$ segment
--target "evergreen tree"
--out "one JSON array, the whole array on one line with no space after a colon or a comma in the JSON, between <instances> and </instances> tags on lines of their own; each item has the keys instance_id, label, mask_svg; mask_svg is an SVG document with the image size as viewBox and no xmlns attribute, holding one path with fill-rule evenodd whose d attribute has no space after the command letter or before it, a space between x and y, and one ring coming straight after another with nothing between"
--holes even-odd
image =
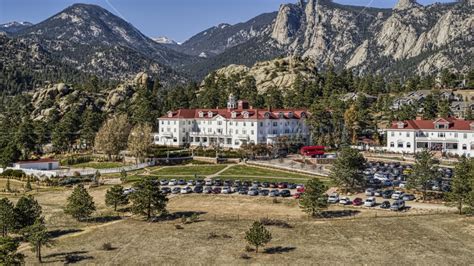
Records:
<instances>
[{"instance_id":1,"label":"evergreen tree","mask_svg":"<svg viewBox=\"0 0 474 266\"><path fill-rule=\"evenodd\" d=\"M117 206L122 205L127 205L128 203L128 199L127 195L124 194L124 190L122 186L118 185L115 185L106 192L105 202L107 206L113 206L115 211L117 210Z\"/></svg>"},{"instance_id":2,"label":"evergreen tree","mask_svg":"<svg viewBox=\"0 0 474 266\"><path fill-rule=\"evenodd\" d=\"M413 170L409 176L408 175L407 184L408 188L419 189L423 192L423 200L427 199L426 198L426 193L429 188L431 184L430 180L436 180L439 175L439 171L436 165L438 162L430 151L426 150L418 153L415 156L416 161L413 167Z\"/></svg>"},{"instance_id":3,"label":"evergreen tree","mask_svg":"<svg viewBox=\"0 0 474 266\"><path fill-rule=\"evenodd\" d=\"M166 205L168 200L164 194L160 191L159 187L159 183L156 179L152 178L147 178L134 184L135 191L129 196L132 202L132 212L136 214L141 214L146 215L148 220L152 218L156 212L161 214L166 212Z\"/></svg>"},{"instance_id":4,"label":"evergreen tree","mask_svg":"<svg viewBox=\"0 0 474 266\"><path fill-rule=\"evenodd\" d=\"M20 253L17 252L18 249L20 244L18 241L10 237L0 237L0 265L23 265L24 263L24 255Z\"/></svg>"},{"instance_id":5,"label":"evergreen tree","mask_svg":"<svg viewBox=\"0 0 474 266\"><path fill-rule=\"evenodd\" d=\"M307 213L312 216L313 216L319 213L321 209L324 209L328 207L327 197L326 192L328 187L318 179L314 178L309 180L305 186L305 191L302 196L299 202L301 208Z\"/></svg>"},{"instance_id":6,"label":"evergreen tree","mask_svg":"<svg viewBox=\"0 0 474 266\"><path fill-rule=\"evenodd\" d=\"M275 109L282 108L283 106L283 100L281 92L275 87L269 87L266 93L265 100L266 107L269 108Z\"/></svg>"},{"instance_id":7,"label":"evergreen tree","mask_svg":"<svg viewBox=\"0 0 474 266\"><path fill-rule=\"evenodd\" d=\"M441 101L440 101L438 106L439 114L440 117L450 117L451 115L451 111L449 102L445 100Z\"/></svg>"},{"instance_id":8,"label":"evergreen tree","mask_svg":"<svg viewBox=\"0 0 474 266\"><path fill-rule=\"evenodd\" d=\"M338 154L338 156L333 165L332 171L329 177L333 180L335 184L347 190L351 190L363 187L365 183L365 179L362 172L365 168L366 161L362 154L357 150L347 147L343 147Z\"/></svg>"},{"instance_id":9,"label":"evergreen tree","mask_svg":"<svg viewBox=\"0 0 474 266\"><path fill-rule=\"evenodd\" d=\"M2 235L3 237L7 237L9 230L13 229L15 223L14 212L14 206L12 202L10 202L7 198L3 198L1 199L0 200L0 226L2 230Z\"/></svg>"},{"instance_id":10,"label":"evergreen tree","mask_svg":"<svg viewBox=\"0 0 474 266\"><path fill-rule=\"evenodd\" d=\"M261 222L257 221L255 221L252 225L252 227L246 232L245 237L245 238L249 244L255 246L255 250L257 254L260 246L264 246L269 242L271 241L272 237L271 233L267 230Z\"/></svg>"},{"instance_id":11,"label":"evergreen tree","mask_svg":"<svg viewBox=\"0 0 474 266\"><path fill-rule=\"evenodd\" d=\"M36 220L41 217L42 212L42 208L38 202L34 199L32 195L22 196L18 201L14 209L15 227L18 230L33 225Z\"/></svg>"},{"instance_id":12,"label":"evergreen tree","mask_svg":"<svg viewBox=\"0 0 474 266\"><path fill-rule=\"evenodd\" d=\"M29 158L30 153L34 151L36 144L36 140L37 138L33 130L33 124L28 115L23 120L21 124L19 126L16 132L15 138L15 142L19 151L21 152L21 159L25 160Z\"/></svg>"},{"instance_id":13,"label":"evergreen tree","mask_svg":"<svg viewBox=\"0 0 474 266\"><path fill-rule=\"evenodd\" d=\"M429 94L425 99L424 103L423 104L423 118L426 119L430 120L436 118L438 111L438 105L433 95L431 94Z\"/></svg>"},{"instance_id":14,"label":"evergreen tree","mask_svg":"<svg viewBox=\"0 0 474 266\"><path fill-rule=\"evenodd\" d=\"M44 223L44 218L39 218L34 222L35 223L24 230L25 237L31 246L33 252L35 252L36 257L39 263L42 263L42 247L44 246L49 247L54 243L51 238Z\"/></svg>"},{"instance_id":15,"label":"evergreen tree","mask_svg":"<svg viewBox=\"0 0 474 266\"><path fill-rule=\"evenodd\" d=\"M462 157L455 167L454 172L454 176L451 183L451 191L446 194L446 200L449 204L457 207L459 211L459 215L463 213L463 206L469 203L469 200L474 190L474 160L464 157Z\"/></svg>"},{"instance_id":16,"label":"evergreen tree","mask_svg":"<svg viewBox=\"0 0 474 266\"><path fill-rule=\"evenodd\" d=\"M90 217L92 213L96 210L95 205L93 199L86 190L83 185L79 185L75 187L72 193L67 200L67 204L65 209L65 213L70 215L79 221L83 220Z\"/></svg>"}]
</instances>

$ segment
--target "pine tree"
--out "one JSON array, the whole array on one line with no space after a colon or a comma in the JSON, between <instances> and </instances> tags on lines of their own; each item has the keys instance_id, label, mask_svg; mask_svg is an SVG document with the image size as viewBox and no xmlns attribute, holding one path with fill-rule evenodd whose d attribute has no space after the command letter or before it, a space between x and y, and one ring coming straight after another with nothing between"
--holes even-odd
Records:
<instances>
[{"instance_id":1,"label":"pine tree","mask_svg":"<svg viewBox=\"0 0 474 266\"><path fill-rule=\"evenodd\" d=\"M258 250L260 246L264 246L269 242L271 241L272 237L271 233L267 230L261 222L257 221L255 221L252 225L252 227L246 233L245 238L249 244L255 246L256 253L258 253Z\"/></svg>"},{"instance_id":2,"label":"pine tree","mask_svg":"<svg viewBox=\"0 0 474 266\"><path fill-rule=\"evenodd\" d=\"M92 213L96 210L95 205L93 199L86 190L83 185L78 185L73 191L71 195L67 198L67 204L65 209L65 213L70 215L79 221L83 220L90 217Z\"/></svg>"},{"instance_id":3,"label":"pine tree","mask_svg":"<svg viewBox=\"0 0 474 266\"><path fill-rule=\"evenodd\" d=\"M307 213L312 216L313 216L320 212L321 209L325 209L328 205L326 192L328 188L319 179L313 178L306 183L305 190L299 202L300 207Z\"/></svg>"},{"instance_id":4,"label":"pine tree","mask_svg":"<svg viewBox=\"0 0 474 266\"><path fill-rule=\"evenodd\" d=\"M28 175L27 180L27 181L25 185L25 190L27 191L31 191L32 189L30 178Z\"/></svg>"},{"instance_id":5,"label":"pine tree","mask_svg":"<svg viewBox=\"0 0 474 266\"><path fill-rule=\"evenodd\" d=\"M146 215L148 220L152 218L156 212L161 214L166 212L166 205L168 200L164 194L160 192L159 186L159 182L155 179L151 178L147 178L138 182L133 186L135 190L130 196L132 203L132 212L136 214L141 214Z\"/></svg>"},{"instance_id":6,"label":"pine tree","mask_svg":"<svg viewBox=\"0 0 474 266\"><path fill-rule=\"evenodd\" d=\"M2 231L2 236L5 237L8 235L9 230L13 229L15 223L14 212L14 206L12 202L10 202L7 198L3 198L1 199L0 200L0 227Z\"/></svg>"},{"instance_id":7,"label":"pine tree","mask_svg":"<svg viewBox=\"0 0 474 266\"><path fill-rule=\"evenodd\" d=\"M455 167L454 172L454 176L451 183L451 191L446 194L446 200L449 204L457 207L459 211L459 215L463 213L463 206L469 203L469 200L474 190L474 160L464 157L462 157Z\"/></svg>"},{"instance_id":8,"label":"pine tree","mask_svg":"<svg viewBox=\"0 0 474 266\"><path fill-rule=\"evenodd\" d=\"M117 211L117 206L122 205L127 205L128 203L128 199L127 195L124 194L124 190L122 186L118 185L115 185L106 192L105 202L107 206L112 206L114 207L114 211Z\"/></svg>"},{"instance_id":9,"label":"pine tree","mask_svg":"<svg viewBox=\"0 0 474 266\"><path fill-rule=\"evenodd\" d=\"M7 178L6 186L6 190L7 192L11 192L12 190L11 189L11 185L10 178Z\"/></svg>"},{"instance_id":10,"label":"pine tree","mask_svg":"<svg viewBox=\"0 0 474 266\"><path fill-rule=\"evenodd\" d=\"M0 237L0 265L23 265L24 263L24 255L20 253L17 252L18 249L20 244L18 241L10 237Z\"/></svg>"},{"instance_id":11,"label":"pine tree","mask_svg":"<svg viewBox=\"0 0 474 266\"><path fill-rule=\"evenodd\" d=\"M413 167L413 170L409 176L408 175L407 184L408 188L421 189L423 196L423 200L425 200L427 191L429 188L432 180L436 180L439 175L439 171L436 165L438 162L430 151L426 150L418 153L415 156L416 161Z\"/></svg>"},{"instance_id":12,"label":"pine tree","mask_svg":"<svg viewBox=\"0 0 474 266\"><path fill-rule=\"evenodd\" d=\"M357 150L347 147L343 147L338 154L337 158L334 162L332 169L333 169L329 177L339 186L347 190L350 190L358 188L363 187L365 183L364 177L362 173L365 168L366 161L362 154Z\"/></svg>"},{"instance_id":13,"label":"pine tree","mask_svg":"<svg viewBox=\"0 0 474 266\"><path fill-rule=\"evenodd\" d=\"M38 202L34 199L32 195L22 196L18 201L14 209L15 227L18 230L32 225L37 219L41 217L42 212L42 208Z\"/></svg>"},{"instance_id":14,"label":"pine tree","mask_svg":"<svg viewBox=\"0 0 474 266\"><path fill-rule=\"evenodd\" d=\"M32 250L35 254L37 258L39 263L42 263L42 246L50 247L54 243L51 238L44 223L44 218L39 218L34 222L35 223L24 230L25 237L31 246Z\"/></svg>"}]
</instances>

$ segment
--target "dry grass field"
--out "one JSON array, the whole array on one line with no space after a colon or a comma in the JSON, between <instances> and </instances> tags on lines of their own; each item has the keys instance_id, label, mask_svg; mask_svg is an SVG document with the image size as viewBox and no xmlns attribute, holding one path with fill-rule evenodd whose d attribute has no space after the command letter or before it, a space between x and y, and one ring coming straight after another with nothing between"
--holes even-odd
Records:
<instances>
[{"instance_id":1,"label":"dry grass field","mask_svg":"<svg viewBox=\"0 0 474 266\"><path fill-rule=\"evenodd\" d=\"M474 219L451 214L439 215L383 217L394 213L361 209L354 217L311 220L301 211L293 199L279 199L277 203L268 198L240 196L191 195L171 197L167 209L178 216L199 213L201 218L197 223L184 224L182 229L176 229L176 224L181 224L181 219L153 222L148 222L127 215L121 219L107 222L99 221L84 223L79 223L64 215L62 209L71 189L38 192L35 196L42 205L50 228L57 236L55 245L44 249L45 262L63 266L66 255L81 264L114 265L166 265L197 264L205 265L214 264L328 264L372 264L470 265L474 263ZM267 250L258 254L245 251L244 233L253 221L264 217L287 221L293 228L268 227L273 236L272 241L266 246ZM107 186L89 190L95 201L100 216L116 215L104 205L104 194ZM27 245L22 245L22 252L27 255L27 264L34 264L35 260ZM111 243L112 249L107 251L102 248L103 243ZM341 207L332 207L332 211L339 211ZM242 254L245 254L251 258L242 258ZM374 212L380 213L374 219Z\"/></svg>"}]
</instances>

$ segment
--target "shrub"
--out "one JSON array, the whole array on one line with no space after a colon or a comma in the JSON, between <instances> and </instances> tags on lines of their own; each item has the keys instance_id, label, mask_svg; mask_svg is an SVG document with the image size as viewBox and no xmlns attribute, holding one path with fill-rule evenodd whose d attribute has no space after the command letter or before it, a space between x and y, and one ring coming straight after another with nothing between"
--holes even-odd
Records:
<instances>
[{"instance_id":1,"label":"shrub","mask_svg":"<svg viewBox=\"0 0 474 266\"><path fill-rule=\"evenodd\" d=\"M184 229L184 227L178 224L177 225L176 223L175 228L179 230Z\"/></svg>"},{"instance_id":2,"label":"shrub","mask_svg":"<svg viewBox=\"0 0 474 266\"><path fill-rule=\"evenodd\" d=\"M193 223L198 221L200 217L199 216L198 214L194 213L190 216L190 220L189 218L190 222L191 222Z\"/></svg>"},{"instance_id":3,"label":"shrub","mask_svg":"<svg viewBox=\"0 0 474 266\"><path fill-rule=\"evenodd\" d=\"M251 258L250 256L245 253L242 253L240 256L241 259L247 260Z\"/></svg>"},{"instance_id":4,"label":"shrub","mask_svg":"<svg viewBox=\"0 0 474 266\"><path fill-rule=\"evenodd\" d=\"M282 220L266 218L262 218L260 221L263 225L270 226L275 226L283 228L292 228L292 226L286 222Z\"/></svg>"},{"instance_id":5,"label":"shrub","mask_svg":"<svg viewBox=\"0 0 474 266\"><path fill-rule=\"evenodd\" d=\"M21 170L8 169L6 170L2 173L2 176L10 177L19 178L23 177L25 175L23 171Z\"/></svg>"},{"instance_id":6,"label":"shrub","mask_svg":"<svg viewBox=\"0 0 474 266\"><path fill-rule=\"evenodd\" d=\"M102 249L108 251L113 250L112 244L108 242L102 244Z\"/></svg>"}]
</instances>

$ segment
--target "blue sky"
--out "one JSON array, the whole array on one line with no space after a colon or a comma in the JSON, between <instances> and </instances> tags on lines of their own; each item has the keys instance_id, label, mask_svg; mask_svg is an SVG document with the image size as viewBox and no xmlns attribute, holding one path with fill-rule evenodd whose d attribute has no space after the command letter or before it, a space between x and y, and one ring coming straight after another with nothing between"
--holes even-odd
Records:
<instances>
[{"instance_id":1,"label":"blue sky","mask_svg":"<svg viewBox=\"0 0 474 266\"><path fill-rule=\"evenodd\" d=\"M145 34L151 37L160 36L167 36L181 42L195 34L210 27L224 22L232 24L245 21L262 13L276 11L282 3L295 2L297 0L84 0L80 1L76 0L0 0L0 23L12 21L28 21L37 23L75 3L90 3L99 5L118 15L122 16ZM335 0L335 2L354 5L381 7L393 7L398 0ZM428 4L435 2L447 2L451 0L419 0L419 3Z\"/></svg>"}]
</instances>

